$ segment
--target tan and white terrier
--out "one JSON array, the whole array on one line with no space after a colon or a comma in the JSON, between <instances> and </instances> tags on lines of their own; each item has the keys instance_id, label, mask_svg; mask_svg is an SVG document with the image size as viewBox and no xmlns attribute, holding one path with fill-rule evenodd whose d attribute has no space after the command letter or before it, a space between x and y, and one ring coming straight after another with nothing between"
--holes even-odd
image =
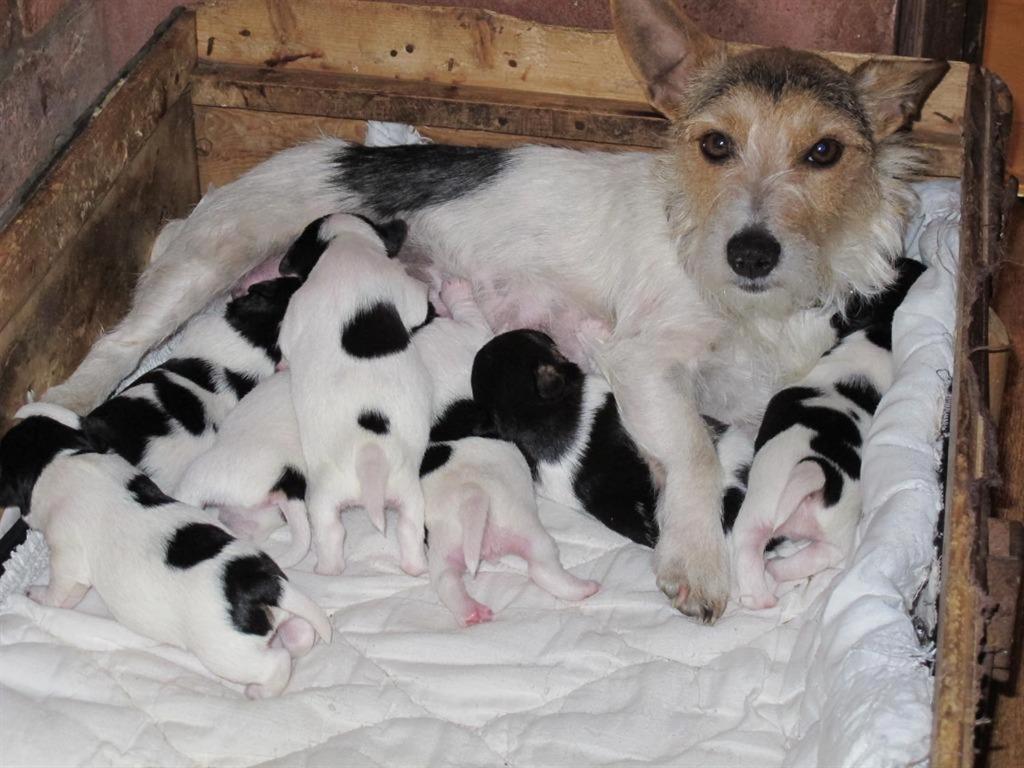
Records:
<instances>
[{"instance_id":1,"label":"tan and white terrier","mask_svg":"<svg viewBox=\"0 0 1024 768\"><path fill-rule=\"evenodd\" d=\"M402 258L430 259L439 270L470 279L496 332L529 325L548 331L564 351L579 350L576 333L584 321L606 323L612 331L595 356L612 385L624 422L666 481L657 507L661 534L654 558L659 586L682 612L711 622L721 614L729 593L729 562L721 525L721 472L701 413L732 423L756 423L771 394L804 374L832 340L828 319L852 294L872 294L890 282L905 222L916 201L908 182L922 162L905 130L948 67L943 62L868 60L849 73L814 54L763 48L734 54L695 27L676 0L612 0L615 30L630 63L654 104L673 121L672 137L664 151L653 153L584 152L538 146L498 149L429 145L367 148L328 138L282 152L234 182L208 194L191 215L158 240L157 258L141 278L130 314L97 344L69 381L46 394L46 399L85 412L108 394L144 353L247 271L282 252L312 219L343 210L386 220L400 215L411 227Z\"/></svg>"}]
</instances>

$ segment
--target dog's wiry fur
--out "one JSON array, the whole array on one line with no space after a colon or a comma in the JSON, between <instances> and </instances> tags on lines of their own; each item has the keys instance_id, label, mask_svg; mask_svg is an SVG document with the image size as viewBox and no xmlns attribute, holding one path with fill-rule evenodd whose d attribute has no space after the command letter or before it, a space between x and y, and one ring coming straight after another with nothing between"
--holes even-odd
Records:
<instances>
[{"instance_id":1,"label":"dog's wiry fur","mask_svg":"<svg viewBox=\"0 0 1024 768\"><path fill-rule=\"evenodd\" d=\"M611 0L617 36L653 104L673 119L675 140L661 154L577 152L546 147L458 150L438 146L354 149L337 140L322 140L282 153L204 199L143 276L131 311L118 328L99 341L73 377L45 397L83 411L96 404L148 349L250 268L283 249L308 221L339 210L386 218L400 214L411 226L405 255L425 258L444 271L471 278L495 331L539 325L570 355L580 319L594 317L614 327L602 355L626 424L644 449L665 467L667 480L659 505L658 581L680 611L712 620L722 612L728 593L728 563L719 517L721 489L715 454L699 413L732 423L755 422L772 392L803 375L831 342L827 318L850 294L875 292L886 284L913 198L907 180L920 158L898 129L907 125L946 70L944 63L867 61L849 75L821 58L782 49L727 55L724 45L699 31L674 0ZM741 278L728 250L730 239L753 227L777 246L777 263L769 274ZM844 146L834 166L811 166L806 158L823 139ZM710 162L701 148L709 134L726 134L733 150L723 162Z\"/></svg>"}]
</instances>

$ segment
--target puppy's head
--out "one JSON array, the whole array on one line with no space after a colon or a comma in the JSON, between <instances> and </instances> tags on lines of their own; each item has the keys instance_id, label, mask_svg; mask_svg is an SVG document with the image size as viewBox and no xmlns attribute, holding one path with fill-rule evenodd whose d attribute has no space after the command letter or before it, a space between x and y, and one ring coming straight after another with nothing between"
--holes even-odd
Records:
<instances>
[{"instance_id":1,"label":"puppy's head","mask_svg":"<svg viewBox=\"0 0 1024 768\"><path fill-rule=\"evenodd\" d=\"M475 356L471 379L474 400L490 417L500 437L519 443L532 458L556 458L561 445L574 434L581 404L584 375L579 366L567 360L557 349L551 338L544 333L528 330L518 330L502 334L489 341Z\"/></svg>"},{"instance_id":2,"label":"puppy's head","mask_svg":"<svg viewBox=\"0 0 1024 768\"><path fill-rule=\"evenodd\" d=\"M0 440L0 507L18 507L24 516L30 514L32 494L39 477L45 469L59 454L71 451L82 452L97 450L91 442L80 430L78 417L65 409L46 403L33 403L22 408L15 416L20 419Z\"/></svg>"},{"instance_id":3,"label":"puppy's head","mask_svg":"<svg viewBox=\"0 0 1024 768\"><path fill-rule=\"evenodd\" d=\"M786 49L759 49L728 56L724 45L699 31L673 0L613 0L616 30L631 66L646 87L652 103L673 120L671 151L661 172L669 193L673 225L681 237L683 266L697 279L704 293L737 315L781 315L812 306L840 307L851 293L872 294L893 278L891 263L902 247L902 228L915 200L906 180L921 167L922 157L902 134L949 67L945 62L904 62L869 60L848 73L820 56Z\"/></svg>"},{"instance_id":4,"label":"puppy's head","mask_svg":"<svg viewBox=\"0 0 1024 768\"><path fill-rule=\"evenodd\" d=\"M334 214L317 219L310 223L288 249L281 262L280 271L282 275L293 275L305 280L313 269L328 246L336 237L355 234L361 236L369 234L382 245L388 258L396 258L408 235L408 227L405 221L400 219L378 222L360 214Z\"/></svg>"}]
</instances>

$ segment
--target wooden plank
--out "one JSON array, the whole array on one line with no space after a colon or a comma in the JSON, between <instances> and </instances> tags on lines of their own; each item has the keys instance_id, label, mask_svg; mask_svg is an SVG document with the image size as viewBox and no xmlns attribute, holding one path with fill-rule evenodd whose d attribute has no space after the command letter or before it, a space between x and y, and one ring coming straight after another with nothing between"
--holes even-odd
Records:
<instances>
[{"instance_id":1,"label":"wooden plank","mask_svg":"<svg viewBox=\"0 0 1024 768\"><path fill-rule=\"evenodd\" d=\"M658 148L665 145L670 123L644 103L510 91L486 87L389 80L377 77L297 71L280 71L233 65L200 63L194 76L193 97L196 106L225 107L354 120L381 120L514 137L513 143L521 143L521 136L543 143L583 147L589 144L620 145L631 148ZM933 151L932 176L959 177L962 160L960 135L924 130L917 133L921 145Z\"/></svg>"},{"instance_id":2,"label":"wooden plank","mask_svg":"<svg viewBox=\"0 0 1024 768\"><path fill-rule=\"evenodd\" d=\"M952 424L942 560L942 595L937 646L935 709L931 764L935 768L974 765L977 708L982 696L982 665L979 661L985 631L987 520L991 510L991 488L997 473L989 447L995 439L985 415L988 386L987 353L988 277L999 256L1004 191L1003 182L1005 148L1009 130L1009 94L999 81L981 70L974 70L969 84L966 111L960 262L952 408Z\"/></svg>"},{"instance_id":3,"label":"wooden plank","mask_svg":"<svg viewBox=\"0 0 1024 768\"><path fill-rule=\"evenodd\" d=\"M53 266L0 333L0 419L7 418L23 403L27 390L40 392L69 375L102 329L117 321L128 307L137 276L146 265L153 240L166 219L184 216L199 197L190 100L186 94L170 107L143 147L129 162L73 241L52 256Z\"/></svg>"},{"instance_id":4,"label":"wooden plank","mask_svg":"<svg viewBox=\"0 0 1024 768\"><path fill-rule=\"evenodd\" d=\"M355 0L292 0L269 3L264 0L211 0L197 9L197 41L200 60L284 71L328 72L409 82L498 89L502 91L580 97L645 104L645 95L628 68L613 33L544 25L478 9L414 6ZM948 140L940 143L945 152L959 146L968 66L956 62L924 107L919 128ZM857 54L827 53L827 57L848 70L869 57ZM489 130L486 126L447 126ZM751 46L735 45L730 48L741 51ZM334 114L338 117L362 117L357 115ZM514 130L527 136L533 131ZM601 140L579 135L584 140Z\"/></svg>"},{"instance_id":5,"label":"wooden plank","mask_svg":"<svg viewBox=\"0 0 1024 768\"><path fill-rule=\"evenodd\" d=\"M646 104L542 94L532 94L488 88L399 81L358 76L301 72L280 72L227 65L203 65L196 71L193 98L197 105L241 108L352 119L392 121L549 139L623 144L648 147L660 147L670 124Z\"/></svg>"},{"instance_id":6,"label":"wooden plank","mask_svg":"<svg viewBox=\"0 0 1024 768\"><path fill-rule=\"evenodd\" d=\"M8 323L53 265L54 261L87 223L121 172L141 147L188 85L195 59L193 14L181 13L142 53L128 75L111 89L80 131L46 172L29 195L18 215L0 235L0 329Z\"/></svg>"},{"instance_id":7,"label":"wooden plank","mask_svg":"<svg viewBox=\"0 0 1024 768\"><path fill-rule=\"evenodd\" d=\"M1002 78L1018 98L1009 152L1009 168L1011 173L1024 179L1024 106L1020 103L1024 97L1024 58L1021 54L1021 42L1024 37L1024 0L988 0L985 24L984 65Z\"/></svg>"},{"instance_id":8,"label":"wooden plank","mask_svg":"<svg viewBox=\"0 0 1024 768\"><path fill-rule=\"evenodd\" d=\"M349 141L364 142L366 130L366 121L292 114L197 106L195 110L196 138L201 189L222 186L282 149L323 136L335 136ZM421 134L432 141L470 146L507 147L529 143L540 143L568 147L615 151L635 151L632 147L616 145L549 139L483 131L463 130L416 125Z\"/></svg>"}]
</instances>

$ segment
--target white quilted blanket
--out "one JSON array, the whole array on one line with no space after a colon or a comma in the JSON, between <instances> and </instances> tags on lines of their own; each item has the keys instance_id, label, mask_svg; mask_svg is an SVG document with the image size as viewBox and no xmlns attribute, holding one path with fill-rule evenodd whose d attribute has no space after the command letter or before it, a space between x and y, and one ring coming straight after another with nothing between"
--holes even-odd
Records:
<instances>
[{"instance_id":1,"label":"white quilted blanket","mask_svg":"<svg viewBox=\"0 0 1024 768\"><path fill-rule=\"evenodd\" d=\"M77 611L42 608L17 592L43 551L34 533L17 554L0 586L0 601L9 591L0 619L0 765L427 766L729 766L910 764L927 758L932 682L906 612L932 561L932 530L940 502L935 450L950 367L958 192L954 185L922 187L928 213L916 226L910 249L935 267L915 287L896 323L897 384L883 402L866 456L867 513L853 566L841 575L827 574L791 589L775 609L754 613L731 608L715 627L700 626L672 611L654 583L650 550L628 542L574 511L544 501L541 516L560 544L563 561L577 574L602 581L603 591L581 605L563 604L532 585L516 559L485 567L470 590L497 613L494 623L459 630L424 578L410 578L397 570L394 538L384 538L360 515L349 516L349 567L341 579L316 576L308 561L288 575L331 613L336 632L332 646L319 645L297 663L291 686L279 700L246 701L239 688L211 677L189 654L137 636L112 621L94 592Z\"/></svg>"}]
</instances>

